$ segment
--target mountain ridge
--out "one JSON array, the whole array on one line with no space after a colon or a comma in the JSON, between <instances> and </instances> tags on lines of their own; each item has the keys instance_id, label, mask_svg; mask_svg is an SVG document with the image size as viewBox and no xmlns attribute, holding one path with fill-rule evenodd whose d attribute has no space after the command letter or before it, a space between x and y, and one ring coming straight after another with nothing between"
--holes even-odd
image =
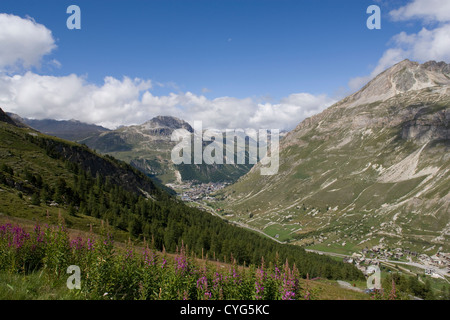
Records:
<instances>
[{"instance_id":1,"label":"mountain ridge","mask_svg":"<svg viewBox=\"0 0 450 320\"><path fill-rule=\"evenodd\" d=\"M100 234L106 230L129 244L133 241L146 245L146 239L152 239L152 248L172 253L177 252L179 247L186 246L198 256L205 253L224 260L232 256L236 263L260 263L262 255L268 260L279 258L284 261L287 259L298 266L305 277L307 272L312 275L329 278L361 279L364 275L355 268L322 256L308 253L295 247L283 246L261 236L229 224L209 213L188 206L171 195L158 188L151 179L129 165L112 157L99 155L85 146L46 135L29 128L21 128L11 124L7 117L1 117L0 126L0 211L2 216L11 216L38 222L43 221L49 224L63 224L70 228Z\"/></svg>"},{"instance_id":2,"label":"mountain ridge","mask_svg":"<svg viewBox=\"0 0 450 320\"><path fill-rule=\"evenodd\" d=\"M40 119L34 119L24 118L19 115L12 113L7 113L16 123L20 123L24 125L32 128L40 132L74 142L82 140L100 132L107 132L109 129L94 124L90 124L73 119L69 120Z\"/></svg>"},{"instance_id":3,"label":"mountain ridge","mask_svg":"<svg viewBox=\"0 0 450 320\"><path fill-rule=\"evenodd\" d=\"M445 78L450 66L445 63L429 62L421 65L410 61L403 61L382 73L357 92L341 100L321 113L304 120L280 142L280 169L278 175L263 177L257 175L259 163L235 184L226 188L216 196L223 208L234 213L232 219L260 229L271 235L288 234L287 239L298 244L313 243L340 249L338 242L346 244L348 251L350 243L356 248L364 245L386 241L386 234L391 246L402 241L418 249L420 243L426 243L431 247L447 247L450 231L449 203L450 143L450 79ZM415 73L426 72L427 79L441 79L441 82L425 81L418 85ZM339 227L343 222L354 235L345 237ZM397 92L396 84L401 88L410 88L402 92ZM384 94L382 88L389 88L388 93ZM409 74L407 78L401 78L403 73ZM416 82L406 79L413 76ZM392 78L399 82L393 84Z\"/></svg>"},{"instance_id":4,"label":"mountain ridge","mask_svg":"<svg viewBox=\"0 0 450 320\"><path fill-rule=\"evenodd\" d=\"M172 116L157 116L139 125L125 126L111 131L98 134L80 141L88 146L105 154L109 154L130 164L149 175L159 180L162 184L175 183L179 184L187 181L208 182L224 182L234 181L239 177L248 172L252 165L237 165L233 164L215 165L193 165L185 164L175 165L171 160L171 153L173 148L177 145L178 141L172 141L171 138L173 132L178 129L183 129L193 135L194 131L190 124L183 120Z\"/></svg>"}]
</instances>

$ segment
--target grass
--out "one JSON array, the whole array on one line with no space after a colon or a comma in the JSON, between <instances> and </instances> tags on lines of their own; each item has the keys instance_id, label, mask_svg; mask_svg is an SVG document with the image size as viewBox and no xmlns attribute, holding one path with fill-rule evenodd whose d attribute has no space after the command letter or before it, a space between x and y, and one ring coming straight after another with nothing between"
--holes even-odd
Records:
<instances>
[{"instance_id":1,"label":"grass","mask_svg":"<svg viewBox=\"0 0 450 320\"><path fill-rule=\"evenodd\" d=\"M292 232L297 226L285 226L278 224L273 224L271 225L266 227L263 231L268 235L282 242L290 240L293 238L291 234Z\"/></svg>"},{"instance_id":2,"label":"grass","mask_svg":"<svg viewBox=\"0 0 450 320\"><path fill-rule=\"evenodd\" d=\"M311 281L303 280L301 281L303 288L307 285L310 286L311 290L316 296L315 300L370 300L370 296L367 294L359 292L352 290L341 288L336 281L325 280L321 280L317 281ZM355 283L356 288L360 286L360 283Z\"/></svg>"},{"instance_id":3,"label":"grass","mask_svg":"<svg viewBox=\"0 0 450 320\"><path fill-rule=\"evenodd\" d=\"M73 300L84 299L77 290L72 291L68 289L64 281L51 282L48 278L41 270L27 275L4 273L0 273L0 300ZM323 280L308 281L304 279L300 281L302 287L309 286L314 296L314 300L369 300L370 296L366 294L342 288L335 281ZM357 288L362 284L356 283Z\"/></svg>"},{"instance_id":4,"label":"grass","mask_svg":"<svg viewBox=\"0 0 450 320\"><path fill-rule=\"evenodd\" d=\"M221 263L217 265L213 262L185 256L183 247L180 254L169 255L155 251L156 257L148 251L145 259L141 256L142 248L128 246L124 248L118 243L114 242L114 247L119 250L109 249L110 241L94 241L94 247L90 249L87 243L65 250L71 238L71 231L66 229L46 229L44 236L20 238L13 246L7 246L9 236L13 231L4 231L2 247L0 252L4 253L2 269L0 273L0 300L45 300L104 299L102 293L109 292L114 299L159 298L164 300L181 299L180 292L192 299L202 298L204 288L199 287L199 281L208 277L210 292L217 299L222 295L213 284L216 278L226 293L227 299L240 299L241 295L247 299L252 297L256 282L264 288L261 294L268 294L267 299L281 299L280 290L289 290L294 282L283 283L282 278L298 279L299 283L293 287L296 299L335 300L365 299L369 297L339 287L332 281L317 279L313 280L301 279L295 269L287 266L281 268L277 277L274 268L269 266L265 268L266 276L261 279L255 266L245 267ZM75 264L82 266L82 290L69 290L65 282L68 278L64 271L59 270L61 266ZM20 266L37 257L42 260L42 265L33 270L21 271ZM15 218L16 225L22 225L24 230L32 228L32 221ZM152 289L147 292L148 286L157 286ZM41 256L42 251L38 248L43 248L45 256ZM66 233L70 238L61 237ZM258 299L258 290L254 298ZM229 279L240 279L238 282ZM24 250L29 250L24 256ZM35 243L36 247L29 245Z\"/></svg>"},{"instance_id":5,"label":"grass","mask_svg":"<svg viewBox=\"0 0 450 320\"><path fill-rule=\"evenodd\" d=\"M26 275L6 273L0 273L0 300L70 300L79 299L79 297L72 291L68 289L65 282L61 281L57 282L49 281L48 277L42 272L34 272Z\"/></svg>"}]
</instances>

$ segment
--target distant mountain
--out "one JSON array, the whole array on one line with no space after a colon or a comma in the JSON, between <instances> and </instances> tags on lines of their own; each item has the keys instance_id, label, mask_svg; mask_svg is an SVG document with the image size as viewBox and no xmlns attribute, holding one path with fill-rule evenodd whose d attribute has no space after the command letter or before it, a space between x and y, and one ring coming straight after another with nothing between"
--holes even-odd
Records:
<instances>
[{"instance_id":1,"label":"distant mountain","mask_svg":"<svg viewBox=\"0 0 450 320\"><path fill-rule=\"evenodd\" d=\"M232 182L236 180L251 169L252 165L248 164L240 165L227 164L219 165L206 165L184 164L176 165L171 162L171 151L178 142L172 142L171 139L172 132L177 129L184 129L194 135L194 130L186 121L170 116L158 116L140 125L126 126L120 128L116 130L98 133L80 141L90 147L102 153L111 155L117 158L127 162L165 184L186 181L213 182L227 181Z\"/></svg>"},{"instance_id":2,"label":"distant mountain","mask_svg":"<svg viewBox=\"0 0 450 320\"><path fill-rule=\"evenodd\" d=\"M240 165L225 164L221 165L174 165L171 160L171 151L177 143L171 141L172 132L177 129L184 129L193 134L194 130L186 121L170 116L158 116L140 125L122 126L114 131L103 127L74 120L56 120L48 119L40 120L23 118L13 113L6 113L15 124L32 128L43 133L75 142L80 142L101 153L111 155L128 163L154 178L160 183L164 184L171 183L179 183L183 181L214 182L228 181L233 182L251 169L252 165L248 164Z\"/></svg>"},{"instance_id":3,"label":"distant mountain","mask_svg":"<svg viewBox=\"0 0 450 320\"><path fill-rule=\"evenodd\" d=\"M234 214L233 220L244 222L273 236L299 244L315 244L316 248L331 251L350 252L381 243L393 247L410 248L420 252L430 249L434 253L440 249L449 252L450 245L450 64L432 61L422 64L405 60L380 74L359 91L333 105L321 113L303 121L280 142L280 171L274 176L260 176L258 164L235 184L223 190L216 198L222 199L221 206Z\"/></svg>"},{"instance_id":4,"label":"distant mountain","mask_svg":"<svg viewBox=\"0 0 450 320\"><path fill-rule=\"evenodd\" d=\"M84 123L76 120L59 120L45 119L41 120L35 119L22 118L18 115L12 113L8 113L9 116L17 122L19 122L34 129L46 134L58 137L64 139L72 141L79 141L100 133L109 131L109 129L96 125Z\"/></svg>"},{"instance_id":5,"label":"distant mountain","mask_svg":"<svg viewBox=\"0 0 450 320\"><path fill-rule=\"evenodd\" d=\"M151 135L156 136L161 136L170 137L173 131L179 129L184 129L192 133L194 132L193 128L185 121L175 117L167 116L158 116L135 128L140 128L140 132Z\"/></svg>"},{"instance_id":6,"label":"distant mountain","mask_svg":"<svg viewBox=\"0 0 450 320\"><path fill-rule=\"evenodd\" d=\"M230 224L211 214L188 206L157 187L152 179L130 165L106 155L100 155L83 145L43 134L33 129L16 126L13 120L0 109L0 218L4 221L12 220L29 225L49 225L64 224L75 237L81 231L88 232L92 242L101 241L100 234L113 236L116 244L135 242L145 246L145 241L151 241L152 249L174 253L183 245L189 248L189 252L199 257L205 255L222 260L233 258L239 264L258 264L263 256L267 261L286 260L298 267L300 275L333 279L364 280L363 274L353 266L291 246L284 246L262 236ZM73 262L58 258L55 263L64 271ZM20 261L15 259L1 261L5 268L5 261Z\"/></svg>"},{"instance_id":7,"label":"distant mountain","mask_svg":"<svg viewBox=\"0 0 450 320\"><path fill-rule=\"evenodd\" d=\"M15 126L18 126L18 122L14 121L10 116L1 109L0 110L0 122L4 122Z\"/></svg>"}]
</instances>

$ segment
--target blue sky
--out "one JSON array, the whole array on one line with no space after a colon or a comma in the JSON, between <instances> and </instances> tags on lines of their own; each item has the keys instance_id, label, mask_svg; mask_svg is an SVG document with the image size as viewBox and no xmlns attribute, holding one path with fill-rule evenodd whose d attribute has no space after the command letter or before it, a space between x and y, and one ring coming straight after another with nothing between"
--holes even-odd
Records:
<instances>
[{"instance_id":1,"label":"blue sky","mask_svg":"<svg viewBox=\"0 0 450 320\"><path fill-rule=\"evenodd\" d=\"M83 86L95 86L100 89L105 87L105 76L123 82L124 77L152 82L151 86L139 89L136 98L143 105L142 97L148 90L154 103L146 105L147 110L156 104L154 115L161 110L162 100L154 101L156 97L167 97L188 93L211 102L226 97L249 108L248 98L256 105L253 114L263 105L281 105L295 94L304 94L324 98L317 102L323 105L313 110L320 111L331 102L352 92L357 86L348 87L351 79L369 76L380 64L380 60L389 48L396 47L392 40L397 34L417 35L424 26L432 30L441 26L444 20L438 18L425 20L412 14L401 19L393 19L390 12L421 0L401 1L357 0L306 0L300 1L276 0L180 0L176 1L112 0L53 0L49 1L1 0L0 12L33 20L51 31L55 46L50 52L42 55L40 63L29 67L8 69L4 76L23 75L28 72L41 76L66 77L72 74L83 79ZM382 13L382 30L370 30L366 27L367 7L373 4L380 6ZM66 7L76 3L81 9L81 30L68 30L66 26ZM42 113L34 113L16 102L7 104L15 111L22 111L26 116L39 117ZM99 115L90 118L74 114L73 117L87 121L113 125L119 121L99 121ZM171 103L178 105L170 113L183 112L189 109L179 101ZM153 114L143 111L141 118L128 119L126 124L142 121ZM304 112L294 121L298 122L311 113ZM255 125L268 123L254 120ZM55 117L61 118L61 114L55 113ZM212 120L211 125L220 123Z\"/></svg>"}]
</instances>

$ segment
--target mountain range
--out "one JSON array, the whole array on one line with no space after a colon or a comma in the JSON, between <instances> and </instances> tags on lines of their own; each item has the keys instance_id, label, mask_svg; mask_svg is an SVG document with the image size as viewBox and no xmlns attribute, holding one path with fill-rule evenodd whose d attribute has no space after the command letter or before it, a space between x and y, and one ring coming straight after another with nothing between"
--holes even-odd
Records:
<instances>
[{"instance_id":1,"label":"mountain range","mask_svg":"<svg viewBox=\"0 0 450 320\"><path fill-rule=\"evenodd\" d=\"M161 188L148 176L124 162L107 155L101 155L83 145L43 134L31 128L18 124L0 109L0 222L18 221L22 224L34 224L63 225L74 233L89 232L91 237L107 230L117 243L130 242L140 245L147 245L149 240L155 250L174 253L182 246L188 246L191 255L217 257L213 260L224 261L233 257L233 262L239 264L260 263L262 256L271 261L288 259L300 268L302 276L318 276L333 279L362 279L362 273L352 266L315 254L311 254L298 247L282 245L247 230L231 225L211 214L188 206Z\"/></svg>"},{"instance_id":2,"label":"mountain range","mask_svg":"<svg viewBox=\"0 0 450 320\"><path fill-rule=\"evenodd\" d=\"M278 174L271 176L260 176L260 163L254 165L174 165L170 159L170 153L176 143L170 140L173 130L184 129L194 135L194 130L186 121L168 116L158 116L140 125L125 126L112 130L75 121L37 120L23 119L16 115L10 114L15 121L49 134L79 142L101 153L125 161L154 179L158 184L179 183L186 181L212 182L221 181L237 182L215 194L215 201L205 203L224 211L227 219L260 231L280 241L309 246L314 249L351 253L366 247L381 245L411 248L420 252L429 251L449 250L450 216L449 150L450 146L449 120L450 116L450 65L443 62L430 61L423 64L405 60L378 75L359 91L341 100L321 113L302 121L294 130L283 136L280 142L280 164Z\"/></svg>"},{"instance_id":3,"label":"mountain range","mask_svg":"<svg viewBox=\"0 0 450 320\"><path fill-rule=\"evenodd\" d=\"M315 251L349 255L368 249L374 254L379 248L422 254L448 256L450 244L450 64L432 61L422 64L404 60L380 74L357 92L336 103L321 113L305 120L280 139L278 174L260 175L261 163L244 165L172 164L171 151L176 143L170 139L175 130L184 128L193 138L197 133L186 121L168 116L158 116L140 125L126 126L113 130L77 121L33 120L0 111L0 220L20 219L21 223L39 222L62 223L78 232L102 232L104 222L120 242L129 239L141 244L152 238L152 246L158 250L176 252L180 246L188 245L193 254L234 259L237 264L256 264L263 260L295 262L304 278L317 277L332 279L363 280L363 275L353 264L345 264L329 257L305 252L305 248ZM235 182L190 206L178 199L163 184L186 181L210 182L219 181ZM247 147L238 146L235 152L245 152L246 160L250 157ZM213 143L225 151L229 146L219 139ZM199 210L195 205L210 206L209 211Z\"/></svg>"},{"instance_id":4,"label":"mountain range","mask_svg":"<svg viewBox=\"0 0 450 320\"><path fill-rule=\"evenodd\" d=\"M280 142L280 168L278 174L271 176L261 176L258 169L260 164L255 165L250 172L215 196L219 206L229 213L229 219L257 229L277 239L325 251L349 253L377 245L405 248L426 253L450 250L450 64L432 61L422 64L404 60L377 76L359 91L338 102L321 113L304 120Z\"/></svg>"},{"instance_id":5,"label":"mountain range","mask_svg":"<svg viewBox=\"0 0 450 320\"><path fill-rule=\"evenodd\" d=\"M251 169L252 165L248 164L238 165L231 164L215 165L188 165L182 164L176 165L171 162L171 152L178 142L171 141L172 132L178 129L184 129L194 135L194 131L190 124L183 120L170 116L158 116L140 125L122 126L114 131L100 126L85 123L75 120L60 120L46 119L42 120L22 118L17 114L7 113L17 123L21 123L44 133L72 141L81 143L103 154L107 154L130 164L157 180L159 184L182 183L187 181L200 182L233 182Z\"/></svg>"},{"instance_id":6,"label":"mountain range","mask_svg":"<svg viewBox=\"0 0 450 320\"><path fill-rule=\"evenodd\" d=\"M71 141L79 141L96 134L109 131L109 129L97 125L84 123L77 120L65 120L43 119L35 119L23 118L16 114L12 113L6 113L10 118L14 120L16 124L21 124L30 127L43 133Z\"/></svg>"}]
</instances>

